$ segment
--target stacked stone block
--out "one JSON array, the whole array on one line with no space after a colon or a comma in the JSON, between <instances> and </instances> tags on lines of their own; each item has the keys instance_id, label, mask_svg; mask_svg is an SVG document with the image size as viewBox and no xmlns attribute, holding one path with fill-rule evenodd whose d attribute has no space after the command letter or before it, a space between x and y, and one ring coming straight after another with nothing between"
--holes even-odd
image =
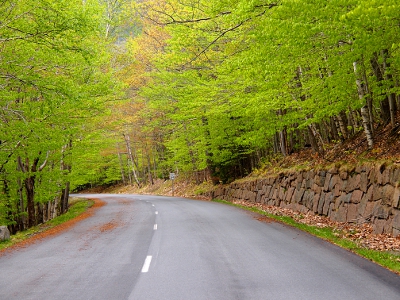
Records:
<instances>
[{"instance_id":1,"label":"stacked stone block","mask_svg":"<svg viewBox=\"0 0 400 300\"><path fill-rule=\"evenodd\" d=\"M212 197L229 201L236 200L254 202L287 208L304 213L310 212L320 215L326 216L335 221L357 223L372 223L375 233L388 233L396 236L400 235L400 167L395 165L389 166L383 165L376 166L362 166L349 169L333 167L329 170L316 170L282 173L277 176L250 181L233 183L228 186L218 187L213 193Z\"/></svg>"}]
</instances>

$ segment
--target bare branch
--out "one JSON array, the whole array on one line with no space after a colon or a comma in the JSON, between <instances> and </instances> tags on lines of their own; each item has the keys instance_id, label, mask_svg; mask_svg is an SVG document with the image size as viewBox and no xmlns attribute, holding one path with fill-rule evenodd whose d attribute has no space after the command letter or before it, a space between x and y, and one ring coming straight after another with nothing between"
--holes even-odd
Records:
<instances>
[{"instance_id":1,"label":"bare branch","mask_svg":"<svg viewBox=\"0 0 400 300\"><path fill-rule=\"evenodd\" d=\"M11 157L14 153L14 151L18 148L21 143L21 141L18 141L18 142L14 148L14 150L10 153L9 154L7 157L6 161L0 166L0 171L3 171L4 167L8 162Z\"/></svg>"},{"instance_id":2,"label":"bare branch","mask_svg":"<svg viewBox=\"0 0 400 300\"><path fill-rule=\"evenodd\" d=\"M250 17L242 21L236 25L230 28L225 30L221 33L212 41L200 52L193 57L189 62L183 65L183 67L184 67L192 63L197 59L219 40L223 37L228 33L235 30L240 27L254 18L260 17L264 15L267 11L268 10L279 5L279 1L275 3L271 3L263 5L258 5L253 8L266 8L261 12L252 17ZM229 12L223 12L219 14L214 17L206 18L203 20L212 20L224 15L231 14L231 12L227 11ZM186 21L182 21L178 23L190 23L193 21L190 20Z\"/></svg>"},{"instance_id":3,"label":"bare branch","mask_svg":"<svg viewBox=\"0 0 400 300\"><path fill-rule=\"evenodd\" d=\"M226 34L229 32L233 31L243 25L247 20L245 20L233 27L224 31L216 38L202 50L202 51L195 55L195 57L190 60L186 65L190 64L197 59L200 55L204 54L207 50Z\"/></svg>"},{"instance_id":4,"label":"bare branch","mask_svg":"<svg viewBox=\"0 0 400 300\"><path fill-rule=\"evenodd\" d=\"M38 171L42 171L45 167L47 164L50 152L51 151L47 151L46 158L45 160L39 168Z\"/></svg>"}]
</instances>

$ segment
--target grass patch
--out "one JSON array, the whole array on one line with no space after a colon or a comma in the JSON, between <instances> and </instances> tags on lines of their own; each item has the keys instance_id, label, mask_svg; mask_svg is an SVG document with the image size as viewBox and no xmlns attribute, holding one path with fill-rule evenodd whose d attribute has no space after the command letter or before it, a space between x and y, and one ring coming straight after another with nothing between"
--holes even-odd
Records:
<instances>
[{"instance_id":1,"label":"grass patch","mask_svg":"<svg viewBox=\"0 0 400 300\"><path fill-rule=\"evenodd\" d=\"M299 223L290 217L286 216L280 216L274 215L254 207L249 207L238 204L235 204L228 201L215 199L213 201L237 207L254 212L283 223L294 227L330 242L336 245L353 252L390 270L396 273L400 274L400 254L368 249L348 239L341 237L340 231L334 228L326 227L322 228L306 224Z\"/></svg>"},{"instance_id":2,"label":"grass patch","mask_svg":"<svg viewBox=\"0 0 400 300\"><path fill-rule=\"evenodd\" d=\"M94 200L80 199L71 199L70 206L68 212L53 219L47 222L33 227L24 231L16 233L16 234L11 236L9 240L4 241L0 242L0 251L13 245L23 241L29 238L34 235L44 231L50 229L75 218L83 213L94 204Z\"/></svg>"}]
</instances>

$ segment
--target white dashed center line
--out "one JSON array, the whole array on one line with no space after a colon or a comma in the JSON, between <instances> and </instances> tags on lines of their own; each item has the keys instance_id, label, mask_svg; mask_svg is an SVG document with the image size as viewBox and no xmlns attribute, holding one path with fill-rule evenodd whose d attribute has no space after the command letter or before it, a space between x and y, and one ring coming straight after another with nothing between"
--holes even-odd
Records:
<instances>
[{"instance_id":1,"label":"white dashed center line","mask_svg":"<svg viewBox=\"0 0 400 300\"><path fill-rule=\"evenodd\" d=\"M152 256L147 256L141 271L142 273L146 273L150 270L149 269L152 258Z\"/></svg>"},{"instance_id":2,"label":"white dashed center line","mask_svg":"<svg viewBox=\"0 0 400 300\"><path fill-rule=\"evenodd\" d=\"M154 230L157 230L157 224L154 224Z\"/></svg>"},{"instance_id":3,"label":"white dashed center line","mask_svg":"<svg viewBox=\"0 0 400 300\"><path fill-rule=\"evenodd\" d=\"M156 211L155 213L157 216L158 212L158 211Z\"/></svg>"}]
</instances>

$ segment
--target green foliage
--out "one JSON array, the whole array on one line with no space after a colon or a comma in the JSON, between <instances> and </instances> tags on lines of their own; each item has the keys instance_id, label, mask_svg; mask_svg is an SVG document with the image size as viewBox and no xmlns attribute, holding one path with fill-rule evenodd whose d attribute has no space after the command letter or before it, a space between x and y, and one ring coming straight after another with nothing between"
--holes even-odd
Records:
<instances>
[{"instance_id":1,"label":"green foliage","mask_svg":"<svg viewBox=\"0 0 400 300\"><path fill-rule=\"evenodd\" d=\"M94 186L112 184L118 182L121 178L119 166L118 157L115 153L108 153L102 149L112 148L115 144L115 139L104 136L104 134L100 133L94 134L92 133L78 143L72 150L71 156L72 166L71 173L67 176L71 183L71 188L73 191L77 191Z\"/></svg>"},{"instance_id":2,"label":"green foliage","mask_svg":"<svg viewBox=\"0 0 400 300\"><path fill-rule=\"evenodd\" d=\"M91 115L98 115L106 110L105 101L110 99L115 91L120 87L106 70L110 58L101 27L103 11L97 0L82 0L65 1L39 0L35 2L20 0L0 2L0 18L2 22L0 26L0 157L0 219L2 223L11 224L22 223L21 217L25 214L30 203L45 203L53 201L59 197L70 178L71 164L71 152L79 144L79 140L86 135L89 124L98 121ZM30 188L25 184L30 180Z\"/></svg>"},{"instance_id":3,"label":"green foliage","mask_svg":"<svg viewBox=\"0 0 400 300\"><path fill-rule=\"evenodd\" d=\"M169 37L163 50L152 61L154 67L148 75L148 83L140 89L140 95L154 111L161 112L165 119L164 144L169 151L167 159L171 168L178 161L180 170L201 169L206 165L211 169L227 167L233 169L244 160L258 152L269 152L277 132L294 132L296 143L302 143L302 133L317 124L326 124L339 115L357 111L366 104L366 97L372 97L372 105L378 108L391 92L397 93L400 65L398 23L396 12L400 7L396 0L382 1L341 0L323 1L288 0L270 4L260 1L200 1L183 3L175 0L156 1L146 0L137 5L141 15L159 25L159 29L167 32ZM364 74L364 85L368 85L368 94L359 99L353 62L359 62ZM373 63L374 56L380 65L383 78L377 78ZM372 111L376 123L382 122L382 112ZM334 140L333 136L318 138L318 132L313 132L317 140ZM387 66L383 71L384 56L382 50L387 52ZM362 126L351 126L349 133L359 131ZM355 120L356 125L361 121Z\"/></svg>"}]
</instances>

